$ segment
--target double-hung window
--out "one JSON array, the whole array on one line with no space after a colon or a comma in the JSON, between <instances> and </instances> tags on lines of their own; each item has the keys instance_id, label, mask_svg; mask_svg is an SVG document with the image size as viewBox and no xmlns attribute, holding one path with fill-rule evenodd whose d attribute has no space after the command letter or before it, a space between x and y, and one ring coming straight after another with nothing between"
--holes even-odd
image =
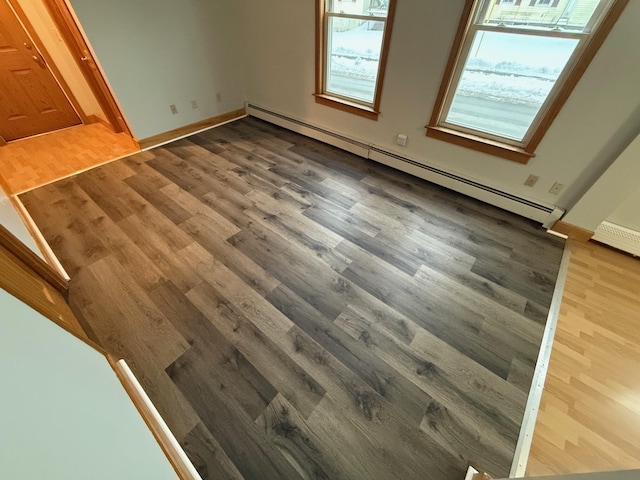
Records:
<instances>
[{"instance_id":1,"label":"double-hung window","mask_svg":"<svg viewBox=\"0 0 640 480\"><path fill-rule=\"evenodd\" d=\"M534 156L536 148L629 0L468 0L427 132L429 136L524 163Z\"/></svg>"},{"instance_id":2,"label":"double-hung window","mask_svg":"<svg viewBox=\"0 0 640 480\"><path fill-rule=\"evenodd\" d=\"M395 0L317 0L316 49L316 102L376 120L379 112L381 94L395 8Z\"/></svg>"}]
</instances>

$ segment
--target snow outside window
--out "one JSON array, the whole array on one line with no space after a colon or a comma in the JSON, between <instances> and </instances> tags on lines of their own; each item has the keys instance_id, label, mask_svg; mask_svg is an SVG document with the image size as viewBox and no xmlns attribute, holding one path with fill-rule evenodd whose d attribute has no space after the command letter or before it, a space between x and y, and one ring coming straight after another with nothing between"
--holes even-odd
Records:
<instances>
[{"instance_id":1,"label":"snow outside window","mask_svg":"<svg viewBox=\"0 0 640 480\"><path fill-rule=\"evenodd\" d=\"M571 72L592 36L615 1L611 0L557 0L550 2L523 0L515 3L493 0L476 0L450 81L438 119L437 126L524 148L535 133L566 78Z\"/></svg>"},{"instance_id":2,"label":"snow outside window","mask_svg":"<svg viewBox=\"0 0 640 480\"><path fill-rule=\"evenodd\" d=\"M390 33L391 12L394 0L360 0L348 1L327 0L320 3L321 14L319 19L321 23L322 35L319 43L321 63L318 67L321 71L321 89L316 93L335 100L363 106L373 112L378 112L381 80L384 74L382 70Z\"/></svg>"}]
</instances>

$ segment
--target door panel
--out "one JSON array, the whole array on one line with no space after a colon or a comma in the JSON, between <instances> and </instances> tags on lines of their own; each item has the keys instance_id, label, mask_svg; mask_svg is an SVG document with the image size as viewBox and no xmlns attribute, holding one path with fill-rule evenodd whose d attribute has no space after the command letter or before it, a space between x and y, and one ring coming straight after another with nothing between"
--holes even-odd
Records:
<instances>
[{"instance_id":1,"label":"door panel","mask_svg":"<svg viewBox=\"0 0 640 480\"><path fill-rule=\"evenodd\" d=\"M44 60L35 47L6 1L0 0L0 136L8 141L80 124L80 120L70 103L46 65Z\"/></svg>"}]
</instances>

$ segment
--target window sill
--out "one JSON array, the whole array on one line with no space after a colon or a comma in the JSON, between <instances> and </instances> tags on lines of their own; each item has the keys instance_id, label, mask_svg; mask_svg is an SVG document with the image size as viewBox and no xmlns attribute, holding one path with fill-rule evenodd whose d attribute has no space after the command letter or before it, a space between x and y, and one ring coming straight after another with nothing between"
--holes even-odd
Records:
<instances>
[{"instance_id":1,"label":"window sill","mask_svg":"<svg viewBox=\"0 0 640 480\"><path fill-rule=\"evenodd\" d=\"M370 119L376 121L377 121L380 113L373 108L366 106L340 98L331 96L326 94L314 94L317 103Z\"/></svg>"},{"instance_id":2,"label":"window sill","mask_svg":"<svg viewBox=\"0 0 640 480\"><path fill-rule=\"evenodd\" d=\"M529 152L522 148L492 140L446 128L437 126L427 126L426 136L492 155L523 164L527 164L536 154Z\"/></svg>"}]
</instances>

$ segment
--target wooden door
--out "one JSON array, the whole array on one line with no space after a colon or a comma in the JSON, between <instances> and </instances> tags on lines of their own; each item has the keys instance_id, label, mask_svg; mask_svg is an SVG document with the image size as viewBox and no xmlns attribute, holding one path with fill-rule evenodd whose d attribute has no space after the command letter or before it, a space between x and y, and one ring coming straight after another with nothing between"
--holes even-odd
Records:
<instances>
[{"instance_id":1,"label":"wooden door","mask_svg":"<svg viewBox=\"0 0 640 480\"><path fill-rule=\"evenodd\" d=\"M47 132L79 124L80 120L69 101L55 79L6 0L0 0L0 137L7 141Z\"/></svg>"}]
</instances>

